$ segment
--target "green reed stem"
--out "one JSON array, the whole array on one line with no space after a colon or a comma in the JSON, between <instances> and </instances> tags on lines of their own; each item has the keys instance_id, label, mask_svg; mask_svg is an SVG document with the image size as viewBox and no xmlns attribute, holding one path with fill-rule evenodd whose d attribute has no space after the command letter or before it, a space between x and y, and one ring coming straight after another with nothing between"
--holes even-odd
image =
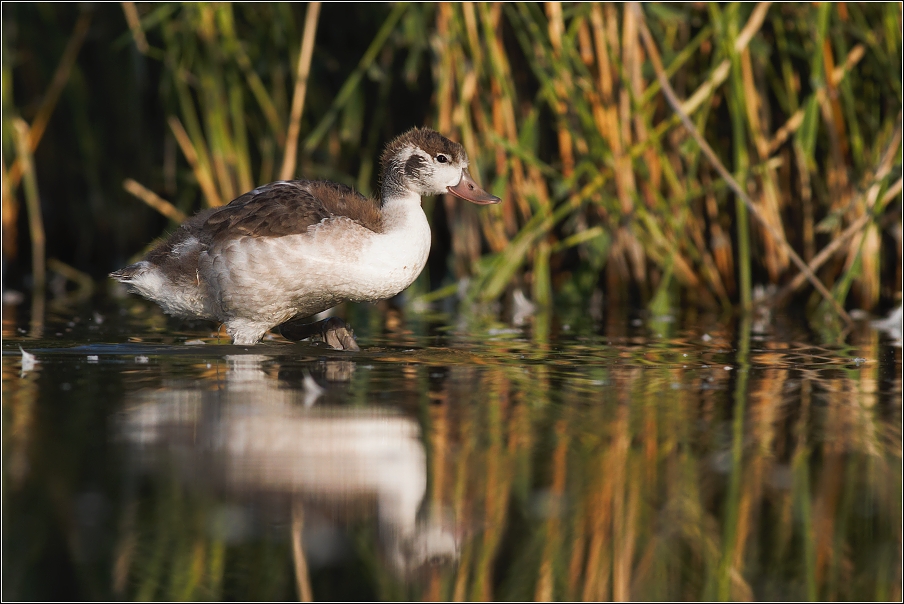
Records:
<instances>
[{"instance_id":1,"label":"green reed stem","mask_svg":"<svg viewBox=\"0 0 904 604\"><path fill-rule=\"evenodd\" d=\"M729 78L730 88L726 95L732 127L732 145L734 164L734 175L739 183L746 183L749 169L749 157L747 152L746 125L744 103L745 96L741 76L740 56L734 49L734 42L737 37L737 14L739 5L731 5L724 18L727 22L722 26L725 30L722 45L731 60L731 69ZM740 304L746 313L752 308L752 291L750 233L747 209L744 202L740 197L735 197L735 204L738 263L740 286ZM715 5L709 5L715 20L724 19Z\"/></svg>"},{"instance_id":2,"label":"green reed stem","mask_svg":"<svg viewBox=\"0 0 904 604\"><path fill-rule=\"evenodd\" d=\"M35 298L43 298L46 286L46 267L45 252L46 240L35 168L30 143L31 138L28 124L19 117L14 120L15 137L18 159L22 167L23 181L32 251L32 269L34 292Z\"/></svg>"}]
</instances>

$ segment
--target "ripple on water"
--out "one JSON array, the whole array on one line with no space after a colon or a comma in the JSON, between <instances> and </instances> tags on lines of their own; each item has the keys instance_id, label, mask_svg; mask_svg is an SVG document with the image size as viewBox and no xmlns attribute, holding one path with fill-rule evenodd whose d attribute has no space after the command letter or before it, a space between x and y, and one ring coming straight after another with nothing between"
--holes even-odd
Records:
<instances>
[{"instance_id":1,"label":"ripple on water","mask_svg":"<svg viewBox=\"0 0 904 604\"><path fill-rule=\"evenodd\" d=\"M164 321L106 313L101 323L88 312L81 317L49 317L42 334L18 334L19 325L3 323L4 509L18 524L4 534L7 571L27 577L84 573L68 599L185 599L290 599L299 580L324 599L421 599L428 593L522 600L525 579L548 571L555 585L577 585L576 599L594 578L612 572L606 556L620 552L633 599L706 599L720 563L724 536L734 534L732 577L760 599L803 598L808 580L840 599L865 599L889 587L900 564L901 356L881 338L854 331L843 345L828 346L796 330L763 330L745 344L736 337L737 325L662 323L671 333L656 333L645 324L617 325L610 334L576 324L535 340L531 328L419 324L416 318L394 331L358 330L362 352L351 353L275 340L251 347L226 345L207 326L179 331ZM812 576L800 559L809 551L823 564L821 574ZM492 586L479 589L478 578L493 575ZM97 567L113 578L96 582Z\"/></svg>"}]
</instances>

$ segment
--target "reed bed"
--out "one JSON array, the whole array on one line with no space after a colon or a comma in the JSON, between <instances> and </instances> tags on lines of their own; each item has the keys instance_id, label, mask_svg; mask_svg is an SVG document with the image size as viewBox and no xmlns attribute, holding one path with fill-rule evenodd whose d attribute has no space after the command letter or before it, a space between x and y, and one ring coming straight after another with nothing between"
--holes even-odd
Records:
<instances>
[{"instance_id":1,"label":"reed bed","mask_svg":"<svg viewBox=\"0 0 904 604\"><path fill-rule=\"evenodd\" d=\"M514 281L529 284L538 301L571 289L584 301L599 287L611 301L628 301L633 290L647 303L662 292L673 302L713 307L752 304L752 284L781 284L793 275L786 240L805 249L804 258L811 260L819 247L837 237L849 220L865 213L881 216L900 192L900 175L890 176L891 156L900 157L900 101L884 106L879 96L862 105L841 89L854 90L861 78L892 57L868 57L870 43L847 37L848 23L901 21L900 6L879 17L845 6L732 5L727 7L649 6L643 8L549 3L545 5L467 5L438 7L437 31L452 59L439 62L434 80L456 84L439 90L438 125L454 131L495 160L488 171L496 192L512 202L481 222L490 253L477 267L474 295L494 300ZM839 300L872 309L877 302L881 276L876 223L851 235L819 273ZM751 198L761 225L748 219L748 210L730 191L668 105L652 73L640 31L648 29L682 101L681 107ZM864 119L878 126L865 146Z\"/></svg>"},{"instance_id":2,"label":"reed bed","mask_svg":"<svg viewBox=\"0 0 904 604\"><path fill-rule=\"evenodd\" d=\"M369 34L349 42L347 10L328 6L122 3L117 48L129 47L154 69L162 122L153 134L156 166L124 178L126 188L173 221L204 206L220 205L261 183L291 176L336 179L371 194L377 185L375 160L384 141L411 125L429 125L462 142L471 152L474 173L506 203L479 214L449 198L428 207L435 226L454 235L450 244L438 243L428 300L465 290L465 302L501 300L522 289L538 305L644 305L656 310L692 306L721 309L801 305L846 318L845 308L874 309L901 299L900 217L901 91L900 71L902 10L898 4L613 5L609 4L394 4L363 8L351 17ZM21 99L5 97L4 151L11 149L12 116L31 118L31 149L37 147L71 72L85 69L75 60L91 23L91 10L81 14L41 106L31 111ZM14 150L3 214L14 217L22 159ZM121 190L105 202L120 217L140 211ZM4 220L5 257L16 257L17 222ZM16 82L17 67L7 62L4 78ZM713 151L707 156L688 124ZM116 263L82 270L105 272Z\"/></svg>"}]
</instances>

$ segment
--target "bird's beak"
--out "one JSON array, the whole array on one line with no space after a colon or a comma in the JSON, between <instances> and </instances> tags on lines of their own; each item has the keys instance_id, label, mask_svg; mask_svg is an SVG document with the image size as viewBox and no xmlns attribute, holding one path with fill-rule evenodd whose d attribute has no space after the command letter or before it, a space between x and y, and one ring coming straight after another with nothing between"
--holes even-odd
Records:
<instances>
[{"instance_id":1,"label":"bird's beak","mask_svg":"<svg viewBox=\"0 0 904 604\"><path fill-rule=\"evenodd\" d=\"M461 179L457 185L448 187L448 191L456 196L476 204L482 205L495 204L501 202L500 198L490 194L480 187L473 179L469 173L468 168L463 168Z\"/></svg>"}]
</instances>

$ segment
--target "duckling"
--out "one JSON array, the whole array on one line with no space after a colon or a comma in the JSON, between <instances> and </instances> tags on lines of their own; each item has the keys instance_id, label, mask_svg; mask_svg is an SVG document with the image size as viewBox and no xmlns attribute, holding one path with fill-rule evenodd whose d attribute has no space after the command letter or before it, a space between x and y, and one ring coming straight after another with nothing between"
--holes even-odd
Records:
<instances>
[{"instance_id":1,"label":"duckling","mask_svg":"<svg viewBox=\"0 0 904 604\"><path fill-rule=\"evenodd\" d=\"M432 130L415 128L390 141L381 157L380 200L371 200L344 185L326 181L291 180L268 183L242 195L225 206L205 210L190 219L140 261L108 275L127 285L128 289L160 305L165 313L178 317L222 322L235 345L257 344L270 329L277 328L291 340L318 334L334 348L358 350L351 330L337 318L303 326L301 320L346 301L361 302L391 298L414 282L426 264L431 242L430 228L421 204L422 196L450 193L476 204L494 204L502 201L481 188L468 173L469 160L465 148Z\"/></svg>"}]
</instances>

